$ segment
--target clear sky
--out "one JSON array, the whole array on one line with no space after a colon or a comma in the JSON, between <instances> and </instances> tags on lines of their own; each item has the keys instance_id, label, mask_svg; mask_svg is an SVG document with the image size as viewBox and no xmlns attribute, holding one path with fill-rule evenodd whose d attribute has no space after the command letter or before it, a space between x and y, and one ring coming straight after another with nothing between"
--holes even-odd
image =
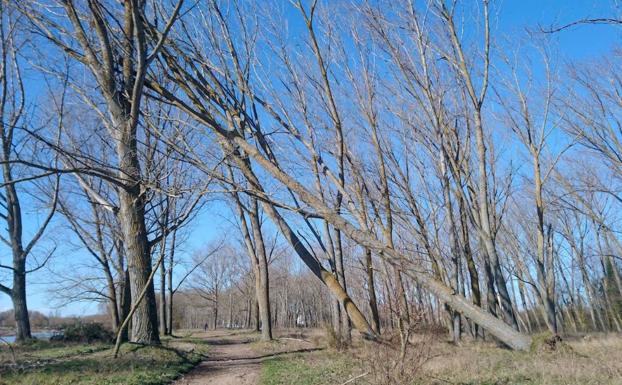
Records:
<instances>
[{"instance_id":1,"label":"clear sky","mask_svg":"<svg viewBox=\"0 0 622 385\"><path fill-rule=\"evenodd\" d=\"M622 14L620 7L615 0L492 0L497 12L492 19L492 27L498 37L503 37L511 41L519 36L525 36L525 30L539 31L541 27L546 29L552 26L560 26L582 18L616 17ZM555 34L551 39L558 52L566 59L593 60L607 53L622 37L622 28L618 26L602 25L580 25ZM214 239L218 238L225 229L230 228L227 217L228 211L222 203L209 205L190 226L187 243L183 245L180 258L188 257L197 249ZM29 276L28 296L29 308L50 314L57 306L49 287L54 278L46 268ZM82 253L66 247L60 247L55 258L51 263L58 264L53 270L67 268L87 257ZM68 305L58 310L64 315L83 315L97 312L97 305L92 303L77 303ZM26 233L32 230L45 214L41 211L24 209L27 214ZM11 308L10 298L0 293L0 311ZM6 248L0 248L0 260L4 263L9 262ZM291 12L290 25L299 22L296 12ZM34 88L41 87L33 82L27 85L32 88L31 94L39 92ZM0 274L3 283L9 283L6 274Z\"/></svg>"}]
</instances>

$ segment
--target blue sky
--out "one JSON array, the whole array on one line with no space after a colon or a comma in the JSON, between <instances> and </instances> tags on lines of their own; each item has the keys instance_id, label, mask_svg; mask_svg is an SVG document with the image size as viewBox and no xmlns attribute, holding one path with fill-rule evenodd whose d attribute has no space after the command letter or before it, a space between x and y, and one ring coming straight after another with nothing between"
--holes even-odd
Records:
<instances>
[{"instance_id":1,"label":"blue sky","mask_svg":"<svg viewBox=\"0 0 622 385\"><path fill-rule=\"evenodd\" d=\"M510 41L519 36L524 36L527 29L537 31L540 27L547 28L554 25L563 25L582 18L614 17L622 14L615 1L579 0L504 0L493 2L497 11L492 20L492 27L498 37L503 37ZM560 32L551 37L551 41L564 60L593 60L607 53L622 36L622 28L608 25L580 25ZM220 236L223 231L232 231L227 219L228 209L221 203L215 203L206 207L190 226L187 242L183 246L180 258L190 258L194 251ZM49 291L50 273L44 269L29 276L28 299L30 309L42 311L47 314L53 311L56 305ZM54 268L70 268L71 264L85 256L78 252L59 249L58 256L51 262L57 264ZM97 305L92 303L75 303L58 310L64 315L83 315L97 312ZM45 214L43 210L26 210L26 234L28 235ZM11 305L10 299L5 295L0 294L0 311L9 309ZM30 94L38 94L41 86L29 81ZM0 261L8 262L8 250L0 247ZM287 13L293 18L288 23L293 24L299 22L296 12ZM3 283L8 283L6 275L0 275Z\"/></svg>"},{"instance_id":2,"label":"blue sky","mask_svg":"<svg viewBox=\"0 0 622 385\"><path fill-rule=\"evenodd\" d=\"M510 35L521 34L526 28L538 31L540 26L545 29L553 25L561 26L583 18L592 18L613 17L622 15L622 3L616 6L617 1L612 0L502 0L496 2L499 10L499 20L496 27L498 32ZM609 50L614 42L622 37L622 28L608 25L580 25L565 30L554 35L552 40L557 43L561 53L571 59L580 59L593 57Z\"/></svg>"}]
</instances>

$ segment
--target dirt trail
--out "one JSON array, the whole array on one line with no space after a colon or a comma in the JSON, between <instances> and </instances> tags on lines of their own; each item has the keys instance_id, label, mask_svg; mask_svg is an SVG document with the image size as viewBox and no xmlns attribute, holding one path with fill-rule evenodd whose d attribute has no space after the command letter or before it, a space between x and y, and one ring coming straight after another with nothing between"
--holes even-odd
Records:
<instances>
[{"instance_id":1,"label":"dirt trail","mask_svg":"<svg viewBox=\"0 0 622 385\"><path fill-rule=\"evenodd\" d=\"M256 335L246 333L218 332L205 333L205 339L210 346L209 357L190 372L172 384L175 385L256 385L259 380L261 369L261 361L280 355L315 350L315 345L308 341L301 339L284 338L269 344L257 343Z\"/></svg>"}]
</instances>

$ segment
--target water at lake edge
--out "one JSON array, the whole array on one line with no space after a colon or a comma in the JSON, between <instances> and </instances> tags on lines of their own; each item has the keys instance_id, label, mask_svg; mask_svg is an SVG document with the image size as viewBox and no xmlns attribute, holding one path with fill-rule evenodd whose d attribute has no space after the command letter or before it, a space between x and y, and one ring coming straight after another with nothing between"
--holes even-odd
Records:
<instances>
[{"instance_id":1,"label":"water at lake edge","mask_svg":"<svg viewBox=\"0 0 622 385\"><path fill-rule=\"evenodd\" d=\"M33 338L44 340L48 340L53 336L59 334L59 332L55 331L44 331L40 332L33 332L32 335ZM14 343L17 336L13 335L8 335L10 336L0 336L0 341L2 341L10 343Z\"/></svg>"}]
</instances>

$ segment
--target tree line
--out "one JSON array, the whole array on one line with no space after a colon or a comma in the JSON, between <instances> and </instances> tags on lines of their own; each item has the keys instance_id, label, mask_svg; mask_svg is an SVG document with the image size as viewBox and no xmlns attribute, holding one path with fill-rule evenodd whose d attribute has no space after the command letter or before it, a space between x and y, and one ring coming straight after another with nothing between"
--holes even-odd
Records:
<instances>
[{"instance_id":1,"label":"tree line","mask_svg":"<svg viewBox=\"0 0 622 385\"><path fill-rule=\"evenodd\" d=\"M173 330L175 292L186 282L192 289L179 292L185 303L207 303L215 326L228 310L228 325L261 326L262 339L272 339L272 323L292 326L291 317L303 316L300 324L328 322L338 337L348 343L353 328L370 340L381 340L386 328L398 333L403 350L421 319L446 326L457 343L465 332L477 338L492 336L513 349L529 348L530 333L544 326L552 332L622 331L622 292L619 224L622 159L620 47L593 61L562 60L552 41L564 28L528 32L524 38L503 36L495 25L499 4L487 1L302 2L260 4L241 2L59 0L48 2L2 2L0 119L2 143L4 243L12 258L0 265L13 282L0 287L13 301L18 341L31 338L26 299L26 276L53 259L54 248L36 247L55 215L66 225L99 272L95 280L75 279L74 292L106 299L118 340L158 345L160 336ZM197 215L225 202L239 232L237 244L218 245L197 255L185 271L173 274L180 237ZM296 257L315 278L276 282L277 270L270 267L276 251ZM47 210L29 240L24 235L24 202ZM282 290L296 291L297 305L283 305ZM189 323L196 328L200 312L183 308ZM34 98L35 81L45 97Z\"/></svg>"}]
</instances>

